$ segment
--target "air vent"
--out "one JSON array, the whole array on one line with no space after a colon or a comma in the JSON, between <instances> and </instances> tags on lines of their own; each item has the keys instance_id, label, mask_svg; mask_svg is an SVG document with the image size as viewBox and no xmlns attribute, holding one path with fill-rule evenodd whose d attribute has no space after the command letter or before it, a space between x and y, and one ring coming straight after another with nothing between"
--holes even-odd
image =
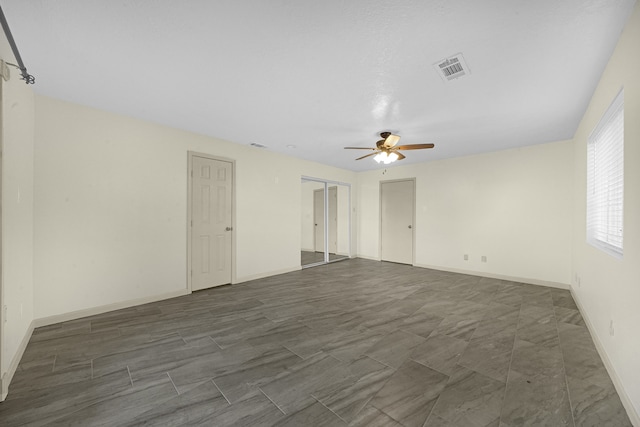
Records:
<instances>
[{"instance_id":1,"label":"air vent","mask_svg":"<svg viewBox=\"0 0 640 427\"><path fill-rule=\"evenodd\" d=\"M434 66L443 80L443 81L448 82L466 75L470 74L470 70L466 64L461 53L455 55L437 62Z\"/></svg>"},{"instance_id":2,"label":"air vent","mask_svg":"<svg viewBox=\"0 0 640 427\"><path fill-rule=\"evenodd\" d=\"M251 146L258 148L265 148L267 147L263 145L258 143L250 143L250 147Z\"/></svg>"}]
</instances>

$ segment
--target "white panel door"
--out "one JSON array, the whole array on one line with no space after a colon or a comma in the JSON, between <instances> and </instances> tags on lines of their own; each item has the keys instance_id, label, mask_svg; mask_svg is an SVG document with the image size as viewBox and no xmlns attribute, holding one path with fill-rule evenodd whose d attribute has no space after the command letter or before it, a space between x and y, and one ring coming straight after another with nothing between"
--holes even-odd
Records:
<instances>
[{"instance_id":1,"label":"white panel door","mask_svg":"<svg viewBox=\"0 0 640 427\"><path fill-rule=\"evenodd\" d=\"M229 162L194 156L192 156L192 209L191 260L192 290L198 290L220 285L231 283L232 231L233 164Z\"/></svg>"},{"instance_id":2,"label":"white panel door","mask_svg":"<svg viewBox=\"0 0 640 427\"><path fill-rule=\"evenodd\" d=\"M381 260L413 265L414 229L415 183L412 179L407 181L381 182Z\"/></svg>"},{"instance_id":3,"label":"white panel door","mask_svg":"<svg viewBox=\"0 0 640 427\"><path fill-rule=\"evenodd\" d=\"M325 232L324 209L324 189L314 190L314 250L317 252L324 252L324 236Z\"/></svg>"}]
</instances>

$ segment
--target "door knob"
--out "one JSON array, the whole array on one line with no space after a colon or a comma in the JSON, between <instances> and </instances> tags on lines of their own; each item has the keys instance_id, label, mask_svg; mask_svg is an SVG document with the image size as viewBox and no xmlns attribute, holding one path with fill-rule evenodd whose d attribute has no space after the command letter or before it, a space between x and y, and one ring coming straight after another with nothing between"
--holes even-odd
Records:
<instances>
[{"instance_id":1,"label":"door knob","mask_svg":"<svg viewBox=\"0 0 640 427\"><path fill-rule=\"evenodd\" d=\"M225 231L231 231L234 229L231 227L227 227L226 226Z\"/></svg>"},{"instance_id":2,"label":"door knob","mask_svg":"<svg viewBox=\"0 0 640 427\"><path fill-rule=\"evenodd\" d=\"M408 225L408 228L411 229L412 229L412 225Z\"/></svg>"}]
</instances>

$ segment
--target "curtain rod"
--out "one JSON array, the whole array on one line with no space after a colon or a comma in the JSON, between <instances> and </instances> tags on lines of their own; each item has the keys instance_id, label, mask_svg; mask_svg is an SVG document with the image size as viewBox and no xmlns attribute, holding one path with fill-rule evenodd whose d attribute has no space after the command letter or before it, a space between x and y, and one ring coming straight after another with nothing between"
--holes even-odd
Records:
<instances>
[{"instance_id":1,"label":"curtain rod","mask_svg":"<svg viewBox=\"0 0 640 427\"><path fill-rule=\"evenodd\" d=\"M0 22L2 26L15 58L18 63L18 65L11 64L7 63L8 65L12 65L20 69L22 77L26 84L35 84L35 77L29 74L23 62L9 27L3 11L0 5Z\"/></svg>"}]
</instances>

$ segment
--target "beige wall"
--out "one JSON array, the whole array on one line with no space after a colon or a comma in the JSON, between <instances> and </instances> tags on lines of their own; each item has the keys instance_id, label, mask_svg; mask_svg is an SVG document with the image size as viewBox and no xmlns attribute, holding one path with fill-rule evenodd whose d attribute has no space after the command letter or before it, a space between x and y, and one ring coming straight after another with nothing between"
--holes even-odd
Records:
<instances>
[{"instance_id":1,"label":"beige wall","mask_svg":"<svg viewBox=\"0 0 640 427\"><path fill-rule=\"evenodd\" d=\"M3 286L2 304L5 308L0 316L2 324L2 363L1 370L3 387L2 394L6 393L6 387L16 367L30 333L31 324L34 317L33 296L34 289L33 278L33 161L34 139L34 95L30 88L22 81L16 69L12 68L10 80L6 82L0 79L2 98L2 141L3 145L2 160L2 282ZM12 58L1 56L11 62ZM2 55L7 55L3 49Z\"/></svg>"},{"instance_id":2,"label":"beige wall","mask_svg":"<svg viewBox=\"0 0 640 427\"><path fill-rule=\"evenodd\" d=\"M640 6L636 6L634 13L627 24L579 127L574 137L574 174L575 200L572 218L573 228L573 291L590 325L594 338L604 352L614 377L624 389L630 400L625 402L628 410L632 403L636 423L640 422L640 315L640 83ZM589 135L622 87L625 95L624 210L624 256L620 261L586 243L586 144ZM613 322L614 335L610 334L610 323Z\"/></svg>"},{"instance_id":3,"label":"beige wall","mask_svg":"<svg viewBox=\"0 0 640 427\"><path fill-rule=\"evenodd\" d=\"M358 240L358 255L379 260L379 181L416 177L415 264L456 271L469 271L480 274L514 278L531 282L567 287L570 281L571 262L572 150L571 141L565 141L479 155L391 168L384 173L380 170L359 174L358 181L359 221ZM480 262L482 255L487 257L487 263ZM463 254L469 254L469 260L465 262Z\"/></svg>"},{"instance_id":4,"label":"beige wall","mask_svg":"<svg viewBox=\"0 0 640 427\"><path fill-rule=\"evenodd\" d=\"M37 97L36 108L35 191L35 242L35 311L37 319L106 305L172 295L186 290L187 200L187 151L194 151L236 159L236 282L298 269L300 265L301 221L301 175L345 182L355 182L355 173L292 158L252 147L235 144L44 97Z\"/></svg>"}]
</instances>

